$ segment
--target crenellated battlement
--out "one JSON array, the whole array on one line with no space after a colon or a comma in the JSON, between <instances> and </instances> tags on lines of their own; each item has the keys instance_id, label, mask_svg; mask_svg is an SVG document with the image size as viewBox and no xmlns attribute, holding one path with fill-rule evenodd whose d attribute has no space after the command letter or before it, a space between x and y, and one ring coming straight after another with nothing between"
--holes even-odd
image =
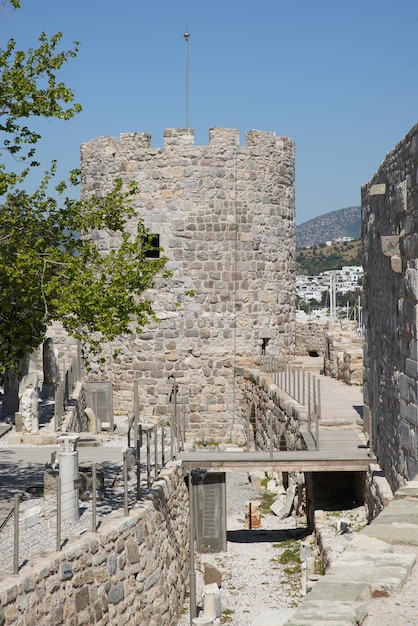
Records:
<instances>
[{"instance_id":1,"label":"crenellated battlement","mask_svg":"<svg viewBox=\"0 0 418 626\"><path fill-rule=\"evenodd\" d=\"M176 150L180 151L190 148L206 150L214 147L220 151L233 148L254 152L281 151L286 147L293 146L293 141L286 137L277 137L275 133L257 130L248 130L245 137L246 141L245 146L240 146L240 133L238 129L220 128L210 128L209 133L209 140L208 145L195 146L194 129L173 128L164 130L164 140L162 148L153 148L151 135L145 132L121 133L119 138L107 136L96 138L81 146L82 159L86 157L93 152L105 156L114 156L121 153L148 150Z\"/></svg>"},{"instance_id":2,"label":"crenellated battlement","mask_svg":"<svg viewBox=\"0 0 418 626\"><path fill-rule=\"evenodd\" d=\"M158 282L150 297L161 323L148 327L142 336L121 338L109 347L109 355L117 349L121 356L113 367L111 358L105 376L114 385L116 410L129 412L132 406L133 380L137 380L144 413L160 419L169 414L167 380L172 373L179 376L179 395L187 407L189 429L200 436L213 436L219 439L230 436L231 418L231 390L234 385L234 353L238 362L247 366L254 363L266 341L268 328L268 352L285 358L294 351L294 260L295 218L294 204L295 148L293 139L258 130L247 130L243 146L239 130L228 128L210 128L207 145L196 146L194 129L170 128L165 130L162 147L153 147L151 134L141 132L121 134L119 138L101 137L81 146L82 196L105 196L118 177L125 184L137 182L137 192L132 198L133 205L146 227L158 240L168 259L167 267L172 273L171 280ZM110 251L120 245L120 239L111 232L100 231L95 234L101 251ZM184 294L193 291L193 297Z\"/></svg>"}]
</instances>

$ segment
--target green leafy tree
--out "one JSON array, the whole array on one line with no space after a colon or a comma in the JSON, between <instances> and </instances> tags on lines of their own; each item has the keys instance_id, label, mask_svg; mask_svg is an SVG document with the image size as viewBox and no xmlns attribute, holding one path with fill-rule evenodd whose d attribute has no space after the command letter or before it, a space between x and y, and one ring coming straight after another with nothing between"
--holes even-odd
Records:
<instances>
[{"instance_id":1,"label":"green leafy tree","mask_svg":"<svg viewBox=\"0 0 418 626\"><path fill-rule=\"evenodd\" d=\"M141 327L155 317L151 302L144 293L153 286L156 275L162 272L167 258L147 259L147 252L150 248L148 233L141 219L136 217L132 201L137 190L135 186L123 190L121 180L116 181L113 190L103 198L94 197L80 201L66 197L67 185L61 181L56 187L56 194L47 193L56 168L53 164L37 190L31 194L19 188L32 167L38 164L35 159L36 144L41 138L28 124L32 116L69 120L81 107L73 102L73 92L56 79L62 65L76 54L78 47L66 52L58 51L61 34L49 38L43 33L40 37L40 47L25 52L17 50L12 39L0 53L0 135L4 150L21 163L20 171L12 171L0 161L0 195L2 199L0 210L0 283L2 297L0 308L0 369L17 368L20 359L42 342L47 324L58 319L70 334L86 342L96 352L102 340L112 340L118 335L132 332L132 321ZM120 246L103 255L89 234L94 230L112 230L112 237L119 237ZM128 221L135 216L136 232L126 228ZM70 174L70 183L78 183L78 171ZM19 0L13 0L11 4L18 8ZM0 7L8 7L6 1Z\"/></svg>"},{"instance_id":2,"label":"green leafy tree","mask_svg":"<svg viewBox=\"0 0 418 626\"><path fill-rule=\"evenodd\" d=\"M63 82L59 81L57 77L64 64L76 56L79 43L75 42L73 49L63 51L58 49L63 33L57 33L50 37L43 33L39 37L39 46L25 51L16 49L16 42L11 38L4 49L0 49L0 130L2 151L12 156L18 169L9 170L4 163L0 163L0 195L4 195L9 189L22 182L29 172L30 168L39 164L36 160L36 144L42 138L30 125L30 119L42 117L68 120L81 110L81 105L73 102L74 94ZM12 5L17 8L20 2L13 0ZM6 7L8 3L3 1L2 9Z\"/></svg>"}]
</instances>

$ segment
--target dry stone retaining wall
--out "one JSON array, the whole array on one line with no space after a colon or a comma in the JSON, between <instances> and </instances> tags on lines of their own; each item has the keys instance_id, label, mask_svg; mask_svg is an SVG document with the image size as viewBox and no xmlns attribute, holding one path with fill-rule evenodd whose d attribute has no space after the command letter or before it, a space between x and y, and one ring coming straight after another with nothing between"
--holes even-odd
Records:
<instances>
[{"instance_id":1,"label":"dry stone retaining wall","mask_svg":"<svg viewBox=\"0 0 418 626\"><path fill-rule=\"evenodd\" d=\"M365 345L365 382L364 386L365 420L373 437L377 457L393 490L414 477L418 471L418 442L417 437L418 415L418 343L417 339L418 301L418 128L416 125L387 156L372 179L362 189L362 233L364 249Z\"/></svg>"},{"instance_id":2,"label":"dry stone retaining wall","mask_svg":"<svg viewBox=\"0 0 418 626\"><path fill-rule=\"evenodd\" d=\"M168 377L174 374L178 380L178 404L185 403L189 429L197 436L216 436L220 441L229 435L234 399L234 365L251 366L257 364L263 344L270 354L285 357L294 353L295 331L295 218L294 195L294 141L270 132L247 131L245 147L240 145L239 131L231 129L212 128L207 146L194 146L194 132L189 129L170 129L165 131L163 148L153 148L148 133L125 133L118 138L100 137L81 147L82 196L105 195L118 177L126 184L136 180L140 189L134 201L139 214L152 234L158 235L172 273L172 279L157 281L155 290L149 293L160 321L105 349L106 365L103 371L92 372L89 378L113 382L116 412L132 413L134 380L138 379L141 413L164 419L173 411L167 402L173 386ZM95 232L94 236L104 253L119 245L115 233ZM121 350L117 363L110 357L115 347ZM191 289L195 296L184 295Z\"/></svg>"},{"instance_id":3,"label":"dry stone retaining wall","mask_svg":"<svg viewBox=\"0 0 418 626\"><path fill-rule=\"evenodd\" d=\"M73 626L88 625L165 626L175 623L183 605L188 573L188 496L180 464L172 464L161 472L159 479L153 483L151 492L125 517L120 513L111 514L101 525L97 533L89 533L67 544L61 552L45 553L21 569L18 575L0 581L0 623L9 626Z\"/></svg>"},{"instance_id":4,"label":"dry stone retaining wall","mask_svg":"<svg viewBox=\"0 0 418 626\"><path fill-rule=\"evenodd\" d=\"M237 376L240 392L240 405L241 421L245 424L249 422L253 436L254 443L257 449L266 450L270 449L270 421L272 417L273 431L273 449L282 449L293 450L302 449L302 439L300 433L300 427L301 421L305 421L307 410L290 397L273 382L269 376L257 370L246 370L239 368L237 372Z\"/></svg>"}]
</instances>

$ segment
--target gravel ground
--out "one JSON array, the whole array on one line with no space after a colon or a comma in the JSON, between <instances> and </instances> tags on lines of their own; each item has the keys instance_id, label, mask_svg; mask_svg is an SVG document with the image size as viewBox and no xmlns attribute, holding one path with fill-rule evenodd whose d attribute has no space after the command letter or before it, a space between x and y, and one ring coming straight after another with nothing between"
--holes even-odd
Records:
<instances>
[{"instance_id":1,"label":"gravel ground","mask_svg":"<svg viewBox=\"0 0 418 626\"><path fill-rule=\"evenodd\" d=\"M273 514L263 515L261 529L249 531L244 529L245 505L247 501L261 500L261 493L250 485L247 473L226 473L227 509L227 551L211 555L217 564L225 570L225 578L221 590L222 624L233 626L252 626L254 619L266 610L295 609L302 600L300 572L293 574L289 565L280 563L278 559L288 545L282 543L297 540L309 544L315 553L316 547L315 538L309 534L304 518L289 517L281 521ZM29 498L20 505L21 517L19 555L20 564L41 551L56 548L56 499ZM13 518L0 533L0 577L9 574L13 566ZM75 536L91 529L92 519L91 502L82 502L79 522L62 524L62 542L70 535ZM107 502L98 502L98 520L112 510L123 507L123 487L120 482L111 487L107 485ZM117 434L106 445L126 445L126 419L118 418ZM197 603L202 606L203 576L201 572L199 555L196 555L196 569ZM347 539L330 531L331 541L336 554L344 549ZM176 626L189 626L190 621L188 601ZM0 448L8 448L8 435L0 439ZM133 504L135 492L135 480L130 486ZM335 526L335 518L331 514L329 527ZM404 624L416 624L412 621Z\"/></svg>"},{"instance_id":2,"label":"gravel ground","mask_svg":"<svg viewBox=\"0 0 418 626\"><path fill-rule=\"evenodd\" d=\"M56 496L45 498L36 496L35 492L25 492L19 506L19 566L25 564L30 558L47 550L55 550L57 545L57 509ZM105 472L105 480L106 498L102 501L97 498L96 523L96 528L105 516L113 511L124 508L123 468L121 463L119 469ZM13 513L10 518L0 529L0 578L9 575L13 572L14 554L14 518ZM61 521L61 545L65 544L68 538L80 535L91 530L93 522L92 503L90 499L84 501L81 497L80 502L80 518L76 521ZM103 446L125 448L127 440L127 427L128 421L127 417L116 416L115 421L116 429L114 434L102 443ZM136 503L136 476L129 480L128 491L128 498L129 508ZM147 486L147 469L145 463L141 463L141 484L144 490ZM0 449L7 449L10 445L10 433L0 438ZM152 445L151 454L152 477L154 470L154 448ZM166 459L169 453L169 433L166 433ZM146 448L145 442L141 452L141 458L145 460ZM19 444L23 448L29 448L34 446L29 444ZM158 454L162 452L159 447Z\"/></svg>"},{"instance_id":3,"label":"gravel ground","mask_svg":"<svg viewBox=\"0 0 418 626\"><path fill-rule=\"evenodd\" d=\"M260 500L260 492L252 488L246 473L227 473L227 551L213 555L217 564L226 570L225 578L221 588L222 624L233 626L250 626L258 615L269 609L296 608L302 600L300 575L289 577L285 572L286 565L279 564L277 559L284 549L279 543L291 539L302 539L307 542L314 540L309 536L304 519L290 517L280 521L274 514L263 516L261 530L244 531L245 503L250 500ZM198 568L199 563L197 558L196 572L197 604L202 606L203 576ZM184 613L177 623L177 626L189 626L190 622L189 608L187 603Z\"/></svg>"}]
</instances>

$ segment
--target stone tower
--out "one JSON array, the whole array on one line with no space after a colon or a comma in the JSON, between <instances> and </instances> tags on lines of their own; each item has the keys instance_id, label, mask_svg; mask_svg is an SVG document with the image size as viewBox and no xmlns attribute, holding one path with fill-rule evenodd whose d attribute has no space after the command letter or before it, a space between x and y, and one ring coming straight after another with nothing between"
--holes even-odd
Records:
<instances>
[{"instance_id":1,"label":"stone tower","mask_svg":"<svg viewBox=\"0 0 418 626\"><path fill-rule=\"evenodd\" d=\"M163 148L152 148L150 135L145 133L123 133L119 138L101 137L81 146L82 192L84 197L109 192L115 179L138 182L139 191L135 201L138 212L168 258L172 279L159 279L151 296L160 321L145 328L143 332L117 343L122 353L117 362L106 358L106 370L99 375L113 383L115 411L132 414L134 379L138 380L141 415L161 417L170 414L169 399L173 374L177 379L179 405L183 403L187 426L195 435L227 439L239 424L236 414L235 366L256 366L262 352L284 358L294 352L295 332L295 258L294 141L268 132L247 131L245 146L241 146L238 130L215 128L209 131L209 146L194 146L194 132L189 129L169 129L165 131ZM95 233L105 251L118 244L110 233ZM115 345L104 347L109 356Z\"/></svg>"}]
</instances>

